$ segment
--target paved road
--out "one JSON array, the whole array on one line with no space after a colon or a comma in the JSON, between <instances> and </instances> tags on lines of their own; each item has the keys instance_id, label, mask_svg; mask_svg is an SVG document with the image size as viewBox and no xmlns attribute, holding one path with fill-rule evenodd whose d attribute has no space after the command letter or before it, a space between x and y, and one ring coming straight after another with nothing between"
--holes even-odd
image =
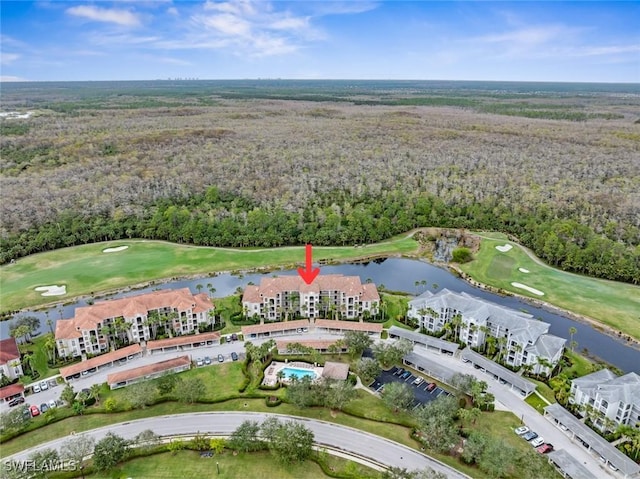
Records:
<instances>
[{"instance_id":1,"label":"paved road","mask_svg":"<svg viewBox=\"0 0 640 479\"><path fill-rule=\"evenodd\" d=\"M589 470L600 477L618 477L600 462L600 460L590 453L582 446L574 442L561 430L525 402L520 394L511 391L507 385L502 385L490 375L476 369L469 363L464 363L458 358L436 353L429 353L444 365L459 372L473 375L488 384L488 389L503 406L505 410L511 411L529 427L543 437L545 441L554 445L555 449L563 449L576 459L583 463Z\"/></svg>"},{"instance_id":2,"label":"paved road","mask_svg":"<svg viewBox=\"0 0 640 479\"><path fill-rule=\"evenodd\" d=\"M498 408L510 411L522 419L525 424L535 431L547 441L553 444L556 449L564 449L592 471L598 471L601 477L617 477L594 456L588 452L585 448L574 442L563 432L526 403L520 395L511 391L508 386L500 384L489 375L473 368L471 364L463 363L459 358L427 352L444 365L454 370L464 373L471 374L488 383L490 392L495 395L497 401L503 406ZM240 354L244 352L244 341L200 348L180 353L173 352L142 357L117 366L70 381L76 391L89 387L93 384L98 384L106 382L107 374L149 364L186 354L190 355L194 360L199 357L210 356L213 362L211 366L204 367L215 367L219 364L216 359L218 354L223 354L226 361L230 361L230 353L234 351ZM64 386L60 385L27 397L27 403L39 405L52 399L58 399ZM291 336L281 336L278 338L323 339L335 339L336 335L315 332L312 327L308 333L298 334ZM268 340L268 338L252 340L255 344L260 344ZM4 405L1 410L6 410Z\"/></svg>"},{"instance_id":3,"label":"paved road","mask_svg":"<svg viewBox=\"0 0 640 479\"><path fill-rule=\"evenodd\" d=\"M155 417L128 422L88 431L84 434L90 435L97 441L104 437L110 431L124 438L131 439L144 430L150 429L160 435L190 434L198 432L206 434L229 435L245 420L253 420L261 422L272 415L284 420L294 420L300 422L313 431L316 443L330 445L351 453L371 459L378 463L405 468L412 470L428 467L444 473L450 478L463 479L468 477L452 468L410 448L389 440L359 430L322 421L304 418L297 418L276 414L244 412L208 412ZM52 448L59 449L68 436L41 445L6 458L17 460L25 459L36 450L44 448Z\"/></svg>"}]
</instances>

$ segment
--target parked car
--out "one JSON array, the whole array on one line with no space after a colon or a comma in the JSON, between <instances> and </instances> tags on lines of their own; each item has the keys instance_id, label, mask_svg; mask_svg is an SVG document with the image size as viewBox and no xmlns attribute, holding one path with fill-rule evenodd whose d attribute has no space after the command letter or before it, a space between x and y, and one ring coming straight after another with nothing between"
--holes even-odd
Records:
<instances>
[{"instance_id":1,"label":"parked car","mask_svg":"<svg viewBox=\"0 0 640 479\"><path fill-rule=\"evenodd\" d=\"M23 417L26 419L30 419L32 417L29 405L27 404L26 403L23 407L25 408L22 410Z\"/></svg>"},{"instance_id":2,"label":"parked car","mask_svg":"<svg viewBox=\"0 0 640 479\"><path fill-rule=\"evenodd\" d=\"M232 333L231 336L231 340L234 341L238 340L238 335L236 333Z\"/></svg>"},{"instance_id":3,"label":"parked car","mask_svg":"<svg viewBox=\"0 0 640 479\"><path fill-rule=\"evenodd\" d=\"M49 408L47 404L46 403L42 403L40 406L40 411L43 413L45 413Z\"/></svg>"},{"instance_id":4,"label":"parked car","mask_svg":"<svg viewBox=\"0 0 640 479\"><path fill-rule=\"evenodd\" d=\"M21 396L20 396L11 400L8 404L9 407L13 407L19 404L21 404L25 402L25 398Z\"/></svg>"},{"instance_id":5,"label":"parked car","mask_svg":"<svg viewBox=\"0 0 640 479\"><path fill-rule=\"evenodd\" d=\"M530 431L521 436L524 440L529 441L530 441L538 437L538 434L533 431Z\"/></svg>"},{"instance_id":6,"label":"parked car","mask_svg":"<svg viewBox=\"0 0 640 479\"><path fill-rule=\"evenodd\" d=\"M81 374L79 373L77 373L73 375L72 378L75 379L79 379L81 376Z\"/></svg>"},{"instance_id":7,"label":"parked car","mask_svg":"<svg viewBox=\"0 0 640 479\"><path fill-rule=\"evenodd\" d=\"M29 411L32 417L38 416L40 413L40 411L36 405L33 405L29 407Z\"/></svg>"},{"instance_id":8,"label":"parked car","mask_svg":"<svg viewBox=\"0 0 640 479\"><path fill-rule=\"evenodd\" d=\"M404 368L401 368L397 369L394 373L394 375L400 376L405 372Z\"/></svg>"},{"instance_id":9,"label":"parked car","mask_svg":"<svg viewBox=\"0 0 640 479\"><path fill-rule=\"evenodd\" d=\"M206 365L210 365L212 362L211 358L208 356L207 355L204 359L204 364Z\"/></svg>"},{"instance_id":10,"label":"parked car","mask_svg":"<svg viewBox=\"0 0 640 479\"><path fill-rule=\"evenodd\" d=\"M39 384L34 384L32 388L34 395L35 393L39 393L41 392L41 388Z\"/></svg>"},{"instance_id":11,"label":"parked car","mask_svg":"<svg viewBox=\"0 0 640 479\"><path fill-rule=\"evenodd\" d=\"M55 408L57 407L57 403L56 402L54 399L52 399L48 402L49 408Z\"/></svg>"},{"instance_id":12,"label":"parked car","mask_svg":"<svg viewBox=\"0 0 640 479\"><path fill-rule=\"evenodd\" d=\"M410 371L405 371L401 376L400 375L401 379L406 379L410 377L411 376L411 372Z\"/></svg>"},{"instance_id":13,"label":"parked car","mask_svg":"<svg viewBox=\"0 0 640 479\"><path fill-rule=\"evenodd\" d=\"M220 363L224 362L224 356L221 354L219 354L218 357L218 362L220 362Z\"/></svg>"},{"instance_id":14,"label":"parked car","mask_svg":"<svg viewBox=\"0 0 640 479\"><path fill-rule=\"evenodd\" d=\"M47 381L42 381L40 384L41 390L47 390L49 389L49 385Z\"/></svg>"},{"instance_id":15,"label":"parked car","mask_svg":"<svg viewBox=\"0 0 640 479\"><path fill-rule=\"evenodd\" d=\"M522 426L517 428L516 427L515 432L516 434L521 436L531 431L530 430L527 426Z\"/></svg>"},{"instance_id":16,"label":"parked car","mask_svg":"<svg viewBox=\"0 0 640 479\"><path fill-rule=\"evenodd\" d=\"M423 382L423 378L419 377L418 377L413 381L413 385L419 385Z\"/></svg>"},{"instance_id":17,"label":"parked car","mask_svg":"<svg viewBox=\"0 0 640 479\"><path fill-rule=\"evenodd\" d=\"M530 441L530 444L535 448L539 447L540 446L545 442L543 438L541 437L537 437Z\"/></svg>"},{"instance_id":18,"label":"parked car","mask_svg":"<svg viewBox=\"0 0 640 479\"><path fill-rule=\"evenodd\" d=\"M232 352L231 355L231 357L233 361L237 361L238 359L238 354L236 352Z\"/></svg>"},{"instance_id":19,"label":"parked car","mask_svg":"<svg viewBox=\"0 0 640 479\"><path fill-rule=\"evenodd\" d=\"M431 383L427 386L426 390L430 392L434 390L437 386L436 383Z\"/></svg>"},{"instance_id":20,"label":"parked car","mask_svg":"<svg viewBox=\"0 0 640 479\"><path fill-rule=\"evenodd\" d=\"M204 365L203 359L201 358L197 358L196 361L196 366L198 366L199 367Z\"/></svg>"},{"instance_id":21,"label":"parked car","mask_svg":"<svg viewBox=\"0 0 640 479\"><path fill-rule=\"evenodd\" d=\"M552 444L545 443L547 444L542 444L542 445L536 448L536 451L541 454L545 454L553 451L554 449Z\"/></svg>"},{"instance_id":22,"label":"parked car","mask_svg":"<svg viewBox=\"0 0 640 479\"><path fill-rule=\"evenodd\" d=\"M302 328L298 328L296 331L297 333L301 333L303 332Z\"/></svg>"}]
</instances>

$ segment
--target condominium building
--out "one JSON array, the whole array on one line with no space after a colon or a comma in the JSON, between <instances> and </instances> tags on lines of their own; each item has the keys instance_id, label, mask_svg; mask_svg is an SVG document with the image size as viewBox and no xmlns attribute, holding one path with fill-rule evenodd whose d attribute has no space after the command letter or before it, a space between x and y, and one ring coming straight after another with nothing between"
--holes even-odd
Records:
<instances>
[{"instance_id":1,"label":"condominium building","mask_svg":"<svg viewBox=\"0 0 640 479\"><path fill-rule=\"evenodd\" d=\"M23 372L21 362L21 357L16 340L14 337L3 340L0 341L0 370L8 379L13 380L23 375Z\"/></svg>"},{"instance_id":2,"label":"condominium building","mask_svg":"<svg viewBox=\"0 0 640 479\"><path fill-rule=\"evenodd\" d=\"M63 357L74 357L86 354L97 354L105 352L112 348L117 339L123 343L137 343L151 339L161 326L174 335L188 334L198 330L200 324L214 324L214 306L206 293L192 294L187 287L176 290L162 290L136 296L98 302L90 306L76 308L74 318L57 321L55 335L58 354Z\"/></svg>"},{"instance_id":3,"label":"condominium building","mask_svg":"<svg viewBox=\"0 0 640 479\"><path fill-rule=\"evenodd\" d=\"M269 321L288 319L298 316L309 318L334 318L351 319L377 315L380 299L375 283L362 284L358 276L344 276L338 273L330 275L320 275L309 286L297 275L262 279L260 286L250 285L246 287L242 300L244 312L248 316L257 316Z\"/></svg>"},{"instance_id":4,"label":"condominium building","mask_svg":"<svg viewBox=\"0 0 640 479\"><path fill-rule=\"evenodd\" d=\"M640 376L633 372L618 377L608 369L603 369L572 381L569 402L578 406L579 413L583 416L591 416L594 423L598 428L611 430L620 425L626 425L634 427L640 427Z\"/></svg>"},{"instance_id":5,"label":"condominium building","mask_svg":"<svg viewBox=\"0 0 640 479\"><path fill-rule=\"evenodd\" d=\"M473 348L499 354L503 362L512 367L524 366L536 374L547 375L556 365L561 358L566 340L548 333L549 324L535 319L530 314L518 311L489 302L465 293L457 293L444 289L435 294L428 292L409 302L408 316L414 319L429 333L436 334L446 329L452 330L449 336L455 341L459 341Z\"/></svg>"}]
</instances>

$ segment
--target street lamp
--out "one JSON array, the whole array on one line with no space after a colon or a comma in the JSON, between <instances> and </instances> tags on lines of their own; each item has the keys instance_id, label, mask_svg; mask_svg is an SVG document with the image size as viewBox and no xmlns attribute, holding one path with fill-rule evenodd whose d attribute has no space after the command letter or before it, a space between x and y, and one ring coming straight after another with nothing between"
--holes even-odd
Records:
<instances>
[{"instance_id":1,"label":"street lamp","mask_svg":"<svg viewBox=\"0 0 640 479\"><path fill-rule=\"evenodd\" d=\"M220 473L219 462L216 462L217 472L218 476Z\"/></svg>"}]
</instances>

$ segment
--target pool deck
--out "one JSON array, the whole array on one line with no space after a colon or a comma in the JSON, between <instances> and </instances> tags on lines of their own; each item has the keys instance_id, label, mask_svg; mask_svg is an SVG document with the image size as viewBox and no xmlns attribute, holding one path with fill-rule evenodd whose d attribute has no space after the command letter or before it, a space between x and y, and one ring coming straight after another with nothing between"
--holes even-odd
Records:
<instances>
[{"instance_id":1,"label":"pool deck","mask_svg":"<svg viewBox=\"0 0 640 479\"><path fill-rule=\"evenodd\" d=\"M297 361L291 362L278 362L274 361L266 368L263 384L269 386L273 386L279 383L277 375L279 371L287 367L310 370L316 372L316 378L322 377L323 367L316 367L311 364ZM290 380L284 377L283 382L286 383Z\"/></svg>"}]
</instances>

